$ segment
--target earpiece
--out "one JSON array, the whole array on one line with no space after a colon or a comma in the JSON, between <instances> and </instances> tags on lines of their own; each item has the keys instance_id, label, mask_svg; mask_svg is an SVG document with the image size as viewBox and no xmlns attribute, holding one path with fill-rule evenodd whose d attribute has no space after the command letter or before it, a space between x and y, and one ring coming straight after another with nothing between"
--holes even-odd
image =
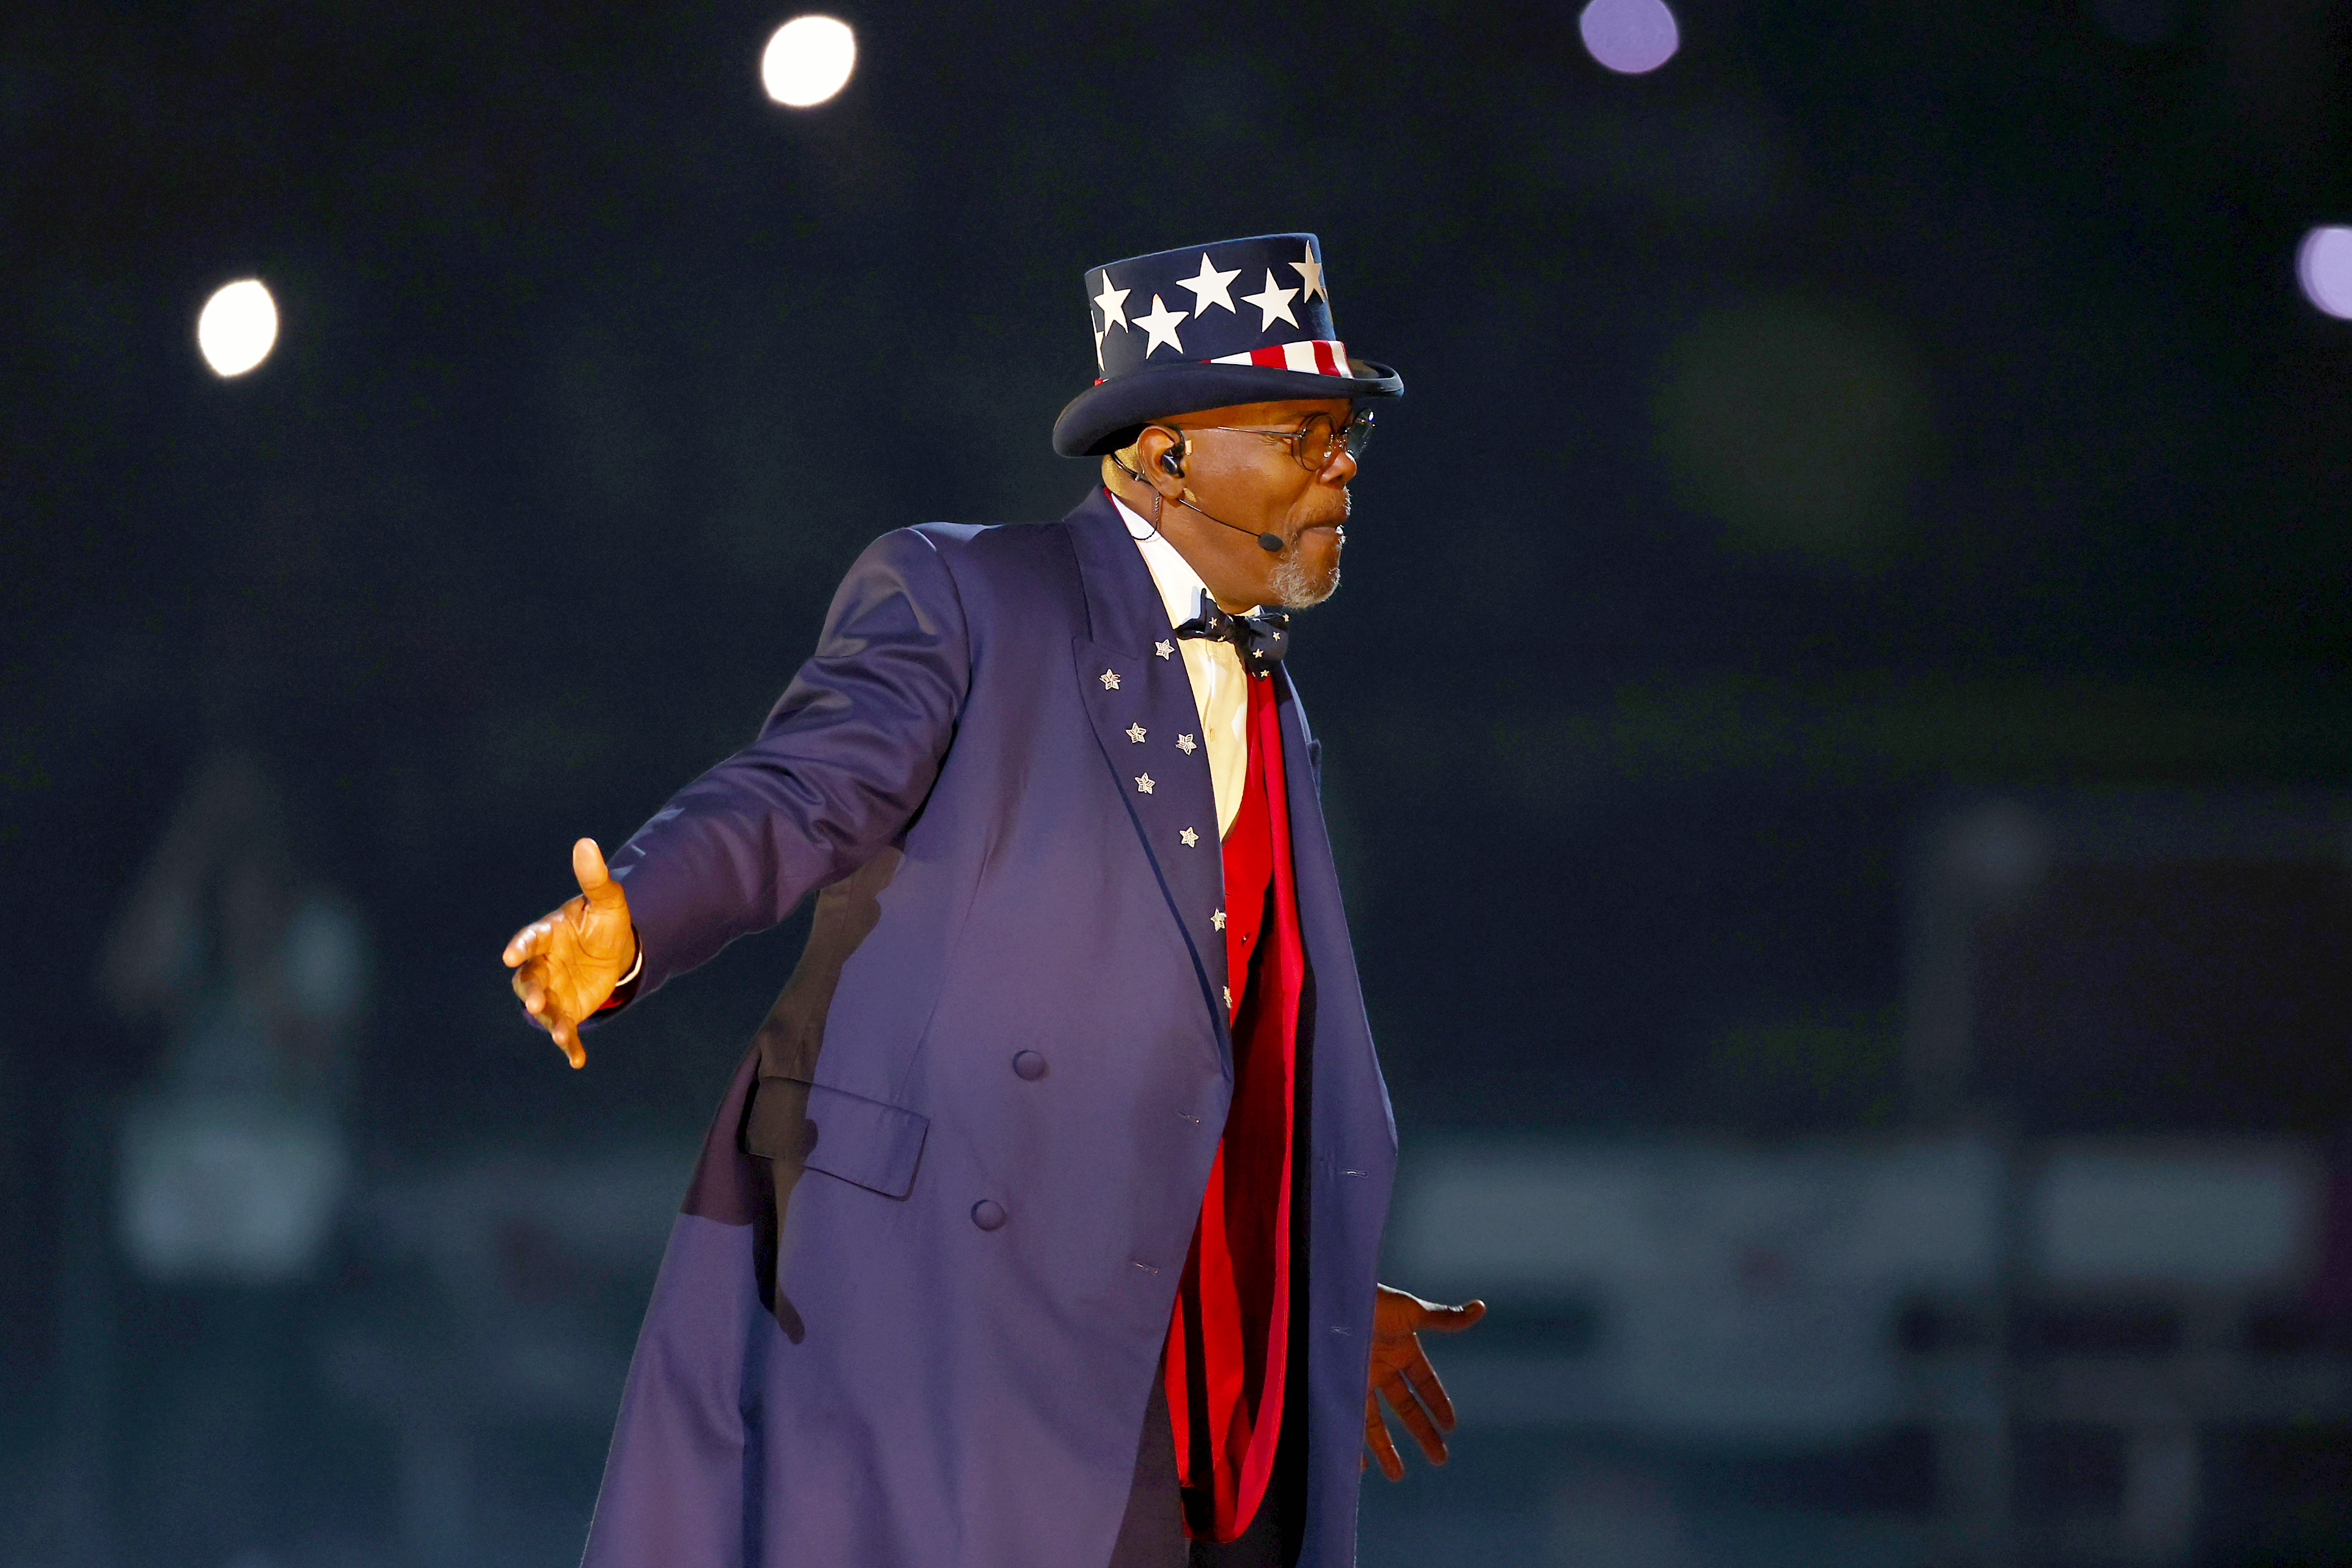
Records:
<instances>
[{"instance_id":1,"label":"earpiece","mask_svg":"<svg viewBox=\"0 0 2352 1568\"><path fill-rule=\"evenodd\" d=\"M1159 468L1171 477L1180 479L1185 477L1184 459L1188 449L1186 438L1180 429L1172 432L1176 437L1175 444L1162 453L1158 460Z\"/></svg>"}]
</instances>

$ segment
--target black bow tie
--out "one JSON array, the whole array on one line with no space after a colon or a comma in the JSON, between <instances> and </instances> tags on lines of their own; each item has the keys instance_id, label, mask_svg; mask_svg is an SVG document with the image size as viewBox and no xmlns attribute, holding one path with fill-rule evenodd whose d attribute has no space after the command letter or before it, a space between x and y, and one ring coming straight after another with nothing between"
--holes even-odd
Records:
<instances>
[{"instance_id":1,"label":"black bow tie","mask_svg":"<svg viewBox=\"0 0 2352 1568\"><path fill-rule=\"evenodd\" d=\"M1276 609L1238 617L1223 611L1204 589L1200 595L1198 614L1175 628L1178 638L1202 638L1226 642L1234 647L1246 671L1261 672L1280 662L1288 649L1288 613Z\"/></svg>"}]
</instances>

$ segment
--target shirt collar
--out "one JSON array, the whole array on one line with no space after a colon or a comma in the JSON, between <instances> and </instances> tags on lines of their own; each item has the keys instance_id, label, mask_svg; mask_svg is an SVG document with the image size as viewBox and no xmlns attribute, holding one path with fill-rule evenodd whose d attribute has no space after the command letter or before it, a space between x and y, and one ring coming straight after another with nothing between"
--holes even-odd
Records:
<instances>
[{"instance_id":1,"label":"shirt collar","mask_svg":"<svg viewBox=\"0 0 2352 1568\"><path fill-rule=\"evenodd\" d=\"M1106 488L1152 577L1167 612L1171 629L1199 615L1201 595L1207 592L1206 584L1181 553L1144 518ZM1257 613L1255 607L1244 614Z\"/></svg>"}]
</instances>

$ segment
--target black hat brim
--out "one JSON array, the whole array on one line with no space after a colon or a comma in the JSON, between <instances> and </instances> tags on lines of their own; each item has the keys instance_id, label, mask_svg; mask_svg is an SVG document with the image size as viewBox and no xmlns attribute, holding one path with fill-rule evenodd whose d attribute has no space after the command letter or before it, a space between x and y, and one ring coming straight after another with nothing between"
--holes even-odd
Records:
<instances>
[{"instance_id":1,"label":"black hat brim","mask_svg":"<svg viewBox=\"0 0 2352 1568\"><path fill-rule=\"evenodd\" d=\"M1349 376L1340 376L1246 364L1181 363L1143 368L1097 384L1070 400L1057 418L1053 432L1054 450L1065 457L1096 457L1115 449L1109 438L1152 421L1223 406L1261 402L1402 396L1402 376L1391 366L1350 357Z\"/></svg>"}]
</instances>

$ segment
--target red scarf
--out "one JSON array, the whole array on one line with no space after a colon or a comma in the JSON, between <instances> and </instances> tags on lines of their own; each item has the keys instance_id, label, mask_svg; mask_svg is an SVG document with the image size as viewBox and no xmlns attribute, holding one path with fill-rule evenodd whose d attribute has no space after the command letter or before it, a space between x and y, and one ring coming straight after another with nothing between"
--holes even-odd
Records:
<instances>
[{"instance_id":1,"label":"red scarf","mask_svg":"<svg viewBox=\"0 0 2352 1568\"><path fill-rule=\"evenodd\" d=\"M1179 1291L1165 1357L1165 1381L1190 1536L1219 1542L1235 1540L1252 1521L1267 1489L1281 1426L1291 1292L1290 1244L1297 1037L1306 963L1294 890L1280 724L1271 677L1248 679L1248 765L1242 804L1223 844L1234 1089L1229 1112Z\"/></svg>"}]
</instances>

